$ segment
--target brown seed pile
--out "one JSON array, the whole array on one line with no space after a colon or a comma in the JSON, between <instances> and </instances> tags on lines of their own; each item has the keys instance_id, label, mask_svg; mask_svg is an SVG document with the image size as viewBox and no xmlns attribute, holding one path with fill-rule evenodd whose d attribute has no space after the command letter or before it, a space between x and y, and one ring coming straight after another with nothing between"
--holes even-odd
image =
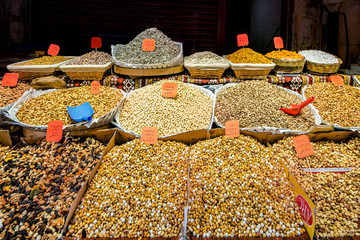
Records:
<instances>
[{"instance_id":1,"label":"brown seed pile","mask_svg":"<svg viewBox=\"0 0 360 240\"><path fill-rule=\"evenodd\" d=\"M218 94L216 101L215 116L220 124L224 126L226 121L235 120L239 120L239 125L241 128L260 127L269 127L282 128L303 131L308 131L315 123L314 117L308 106L302 109L301 113L295 116L289 115L279 109L282 108L291 108L291 104L299 104L303 101L298 97L272 84L262 81L246 81L240 83L235 86L225 89Z\"/></svg>"},{"instance_id":2,"label":"brown seed pile","mask_svg":"<svg viewBox=\"0 0 360 240\"><path fill-rule=\"evenodd\" d=\"M9 104L13 103L19 99L23 94L23 93L31 88L29 85L21 83L17 83L16 87L3 87L1 84L2 81L0 81L0 108L1 108Z\"/></svg>"},{"instance_id":3,"label":"brown seed pile","mask_svg":"<svg viewBox=\"0 0 360 240\"><path fill-rule=\"evenodd\" d=\"M340 87L335 86L331 83L316 83L312 85L309 85L305 91L305 97L314 96L316 100L312 103L318 111L323 120L331 124L338 124L343 127L360 127L360 90L353 87L347 85Z\"/></svg>"},{"instance_id":4,"label":"brown seed pile","mask_svg":"<svg viewBox=\"0 0 360 240\"><path fill-rule=\"evenodd\" d=\"M23 147L17 150L10 151L7 156L1 156L0 169L0 202L1 206L0 217L0 239L8 240L13 239L56 239L61 231L64 224L64 220L81 186L86 180L89 173L100 158L104 147L101 143L93 139L89 138L84 141L78 139L66 140L55 144L52 157L50 154L51 144L43 140L40 145L28 146Z\"/></svg>"},{"instance_id":5,"label":"brown seed pile","mask_svg":"<svg viewBox=\"0 0 360 240\"><path fill-rule=\"evenodd\" d=\"M227 56L227 59L231 61L233 63L256 63L269 64L272 62L271 61L261 54L252 50L253 49L247 48L240 48L240 49L233 53Z\"/></svg>"},{"instance_id":6,"label":"brown seed pile","mask_svg":"<svg viewBox=\"0 0 360 240\"><path fill-rule=\"evenodd\" d=\"M92 51L90 52L85 54L68 62L66 65L102 65L112 62L112 57L110 54L100 51Z\"/></svg>"},{"instance_id":7,"label":"brown seed pile","mask_svg":"<svg viewBox=\"0 0 360 240\"><path fill-rule=\"evenodd\" d=\"M53 120L63 120L64 125L68 125L77 123L71 119L68 113L66 106L75 107L87 102L89 102L94 112L92 119L99 118L112 110L119 105L123 97L122 93L118 90L101 86L99 94L95 95L91 93L91 86L82 86L82 87L67 89L46 93L36 98L30 100L22 105L16 115L20 122L26 123L32 125L46 125Z\"/></svg>"},{"instance_id":8,"label":"brown seed pile","mask_svg":"<svg viewBox=\"0 0 360 240\"><path fill-rule=\"evenodd\" d=\"M200 90L181 82L170 80L158 82L140 89L129 95L126 99L119 118L122 128L140 135L142 127L157 127L159 136L160 137L198 129L205 129L209 127L212 114L212 99ZM177 96L174 98L167 98L162 96L162 84L166 82L173 82L177 84Z\"/></svg>"},{"instance_id":9,"label":"brown seed pile","mask_svg":"<svg viewBox=\"0 0 360 240\"><path fill-rule=\"evenodd\" d=\"M360 231L358 225L360 210L360 170L354 169L350 172L344 174L334 173L319 173L313 174L305 172L301 169L305 166L304 160L297 159L296 153L288 139L272 146L277 152L279 159L282 159L287 167L314 203L316 207L316 226L315 233L317 237L324 238L351 236L360 236ZM353 142L348 142L346 147L335 147L332 143L326 144L322 143L316 144L312 144L315 151L315 157L308 157L310 165L319 166L335 166L332 164L337 164L348 167L353 164L347 159L354 155L346 152L354 148L354 154L359 154L359 139L354 139ZM328 150L334 151L339 150L344 152L330 154ZM328 148L320 149L320 146L328 146ZM322 156L316 151L320 151L324 155ZM358 156L356 162L355 164L358 166ZM324 160L324 164L320 163ZM357 146L354 146L354 141Z\"/></svg>"},{"instance_id":10,"label":"brown seed pile","mask_svg":"<svg viewBox=\"0 0 360 240\"><path fill-rule=\"evenodd\" d=\"M71 58L66 58L62 56L42 56L44 57L36 58L34 59L23 63L15 64L18 65L51 65L59 63L70 59Z\"/></svg>"},{"instance_id":11,"label":"brown seed pile","mask_svg":"<svg viewBox=\"0 0 360 240\"><path fill-rule=\"evenodd\" d=\"M272 150L263 146L256 139L241 135L237 138L221 137L197 143L191 147L190 158L191 200L188 224L189 231L196 237L242 237L246 236L253 237L295 237L305 232L292 189L279 161L274 158L274 154Z\"/></svg>"},{"instance_id":12,"label":"brown seed pile","mask_svg":"<svg viewBox=\"0 0 360 240\"><path fill-rule=\"evenodd\" d=\"M189 147L181 143L159 141L154 145L148 145L137 139L123 145L114 147L104 158L100 167L91 182L73 218L67 235L74 237L81 237L84 230L88 238L95 237L128 237L135 238L164 237L168 238L178 236L183 217L186 200L188 169L188 161Z\"/></svg>"}]
</instances>

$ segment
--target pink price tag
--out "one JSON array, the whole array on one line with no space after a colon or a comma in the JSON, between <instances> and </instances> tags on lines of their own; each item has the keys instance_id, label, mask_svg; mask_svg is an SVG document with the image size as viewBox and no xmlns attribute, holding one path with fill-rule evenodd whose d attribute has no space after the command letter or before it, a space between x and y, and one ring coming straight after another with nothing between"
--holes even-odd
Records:
<instances>
[{"instance_id":1,"label":"pink price tag","mask_svg":"<svg viewBox=\"0 0 360 240\"><path fill-rule=\"evenodd\" d=\"M239 47L244 46L245 46L249 45L248 36L247 34L240 34L238 35L237 36L237 42Z\"/></svg>"},{"instance_id":2,"label":"pink price tag","mask_svg":"<svg viewBox=\"0 0 360 240\"><path fill-rule=\"evenodd\" d=\"M51 121L48 123L46 135L46 140L49 142L58 142L62 139L63 127L63 121L61 120L53 120L55 121Z\"/></svg>"},{"instance_id":3,"label":"pink price tag","mask_svg":"<svg viewBox=\"0 0 360 240\"><path fill-rule=\"evenodd\" d=\"M49 55L56 56L58 55L60 48L58 45L52 44L49 46L48 53Z\"/></svg>"},{"instance_id":4,"label":"pink price tag","mask_svg":"<svg viewBox=\"0 0 360 240\"><path fill-rule=\"evenodd\" d=\"M14 87L16 86L18 81L19 75L18 73L6 73L3 78L2 81L1 85L3 86Z\"/></svg>"},{"instance_id":5,"label":"pink price tag","mask_svg":"<svg viewBox=\"0 0 360 240\"><path fill-rule=\"evenodd\" d=\"M276 49L280 49L284 48L283 39L280 37L274 37L274 44Z\"/></svg>"}]
</instances>

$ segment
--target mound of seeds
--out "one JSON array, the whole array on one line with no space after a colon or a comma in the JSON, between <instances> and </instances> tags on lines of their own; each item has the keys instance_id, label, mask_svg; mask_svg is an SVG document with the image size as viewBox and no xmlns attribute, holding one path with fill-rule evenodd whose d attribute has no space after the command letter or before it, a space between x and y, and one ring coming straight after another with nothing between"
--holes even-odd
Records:
<instances>
[{"instance_id":1,"label":"mound of seeds","mask_svg":"<svg viewBox=\"0 0 360 240\"><path fill-rule=\"evenodd\" d=\"M132 41L125 45L120 48L115 54L117 59L121 62L129 64L158 64L165 63L173 59L180 54L180 49L178 45L163 33L156 28L149 28L144 31L135 37ZM144 39L155 39L155 51L143 51L142 48Z\"/></svg>"},{"instance_id":2,"label":"mound of seeds","mask_svg":"<svg viewBox=\"0 0 360 240\"><path fill-rule=\"evenodd\" d=\"M228 64L228 61L224 58L212 52L208 51L204 51L202 52L198 52L186 57L185 58L185 64Z\"/></svg>"},{"instance_id":3,"label":"mound of seeds","mask_svg":"<svg viewBox=\"0 0 360 240\"><path fill-rule=\"evenodd\" d=\"M77 123L71 119L68 113L66 106L75 107L87 102L89 102L94 112L92 119L99 118L112 110L119 105L123 97L122 93L118 90L101 86L99 94L95 95L91 93L91 86L82 86L82 87L67 89L46 93L36 98L30 100L22 105L16 115L20 122L26 123L32 125L46 125L53 120L63 120L64 125L68 125Z\"/></svg>"},{"instance_id":4,"label":"mound of seeds","mask_svg":"<svg viewBox=\"0 0 360 240\"><path fill-rule=\"evenodd\" d=\"M335 64L339 63L339 60L333 55L322 51L316 50L303 50L305 51L300 51L299 54L300 54L306 58L306 60L312 62L322 64Z\"/></svg>"},{"instance_id":5,"label":"mound of seeds","mask_svg":"<svg viewBox=\"0 0 360 240\"><path fill-rule=\"evenodd\" d=\"M6 156L1 156L0 169L0 202L1 206L0 217L0 239L8 240L13 239L56 239L63 227L65 218L81 186L86 180L89 173L99 159L104 148L103 144L93 139L89 138L84 141L77 139L67 140L55 144L52 157L51 154L51 143L44 141L39 145L29 146L23 147L17 150L10 151Z\"/></svg>"},{"instance_id":6,"label":"mound of seeds","mask_svg":"<svg viewBox=\"0 0 360 240\"><path fill-rule=\"evenodd\" d=\"M92 51L90 52L85 54L68 62L66 65L102 65L112 62L112 58L110 54L100 51Z\"/></svg>"},{"instance_id":7,"label":"mound of seeds","mask_svg":"<svg viewBox=\"0 0 360 240\"><path fill-rule=\"evenodd\" d=\"M180 227L183 220L184 209L186 201L189 147L184 144L176 142L166 142L160 141L154 145L148 145L137 139L123 145L114 147L104 158L100 167L91 182L73 218L67 235L75 237L82 237L82 232L86 231L86 237L129 237L133 238L152 237L175 237L179 235Z\"/></svg>"},{"instance_id":8,"label":"mound of seeds","mask_svg":"<svg viewBox=\"0 0 360 240\"><path fill-rule=\"evenodd\" d=\"M340 87L335 86L331 83L316 83L312 85L309 85L305 91L305 97L311 96L315 96L315 101L312 103L319 112L319 114L323 120L331 124L338 124L344 127L360 127L360 90L353 87L347 85Z\"/></svg>"},{"instance_id":9,"label":"mound of seeds","mask_svg":"<svg viewBox=\"0 0 360 240\"><path fill-rule=\"evenodd\" d=\"M154 84L140 89L127 96L119 118L119 121L124 129L137 134L141 134L141 128L150 126L158 128L159 137L175 134L188 131L208 128L210 124L212 113L212 99L200 90L193 87L187 84L176 81L167 80L158 82ZM173 82L177 84L177 96L174 98L167 98L162 96L162 84L166 82Z\"/></svg>"},{"instance_id":10,"label":"mound of seeds","mask_svg":"<svg viewBox=\"0 0 360 240\"><path fill-rule=\"evenodd\" d=\"M315 154L311 156L307 157L307 159L303 158L298 158L293 143L292 138L287 138L282 140L281 140L276 144L274 144L274 150L278 152L282 156L286 156L286 160L291 167L296 169L309 168L339 168L360 167L360 138L355 138L345 143L336 143L332 141L323 141L311 142Z\"/></svg>"},{"instance_id":11,"label":"mound of seeds","mask_svg":"<svg viewBox=\"0 0 360 240\"><path fill-rule=\"evenodd\" d=\"M9 104L13 103L19 99L23 94L23 93L31 88L29 85L21 83L17 83L16 87L3 87L1 84L1 80L0 82L0 108L1 108Z\"/></svg>"},{"instance_id":12,"label":"mound of seeds","mask_svg":"<svg viewBox=\"0 0 360 240\"><path fill-rule=\"evenodd\" d=\"M260 127L269 127L282 128L303 131L308 131L315 123L314 117L308 106L302 109L301 113L295 116L289 115L279 109L282 108L291 108L291 104L299 104L303 101L299 97L265 81L246 81L225 89L218 94L216 101L215 116L220 124L225 126L225 122L232 120L239 120L239 125L241 128Z\"/></svg>"},{"instance_id":13,"label":"mound of seeds","mask_svg":"<svg viewBox=\"0 0 360 240\"><path fill-rule=\"evenodd\" d=\"M272 62L271 61L261 54L252 50L253 49L247 48L240 48L240 49L233 53L225 57L233 63L252 63L256 64L257 63L269 64Z\"/></svg>"},{"instance_id":14,"label":"mound of seeds","mask_svg":"<svg viewBox=\"0 0 360 240\"><path fill-rule=\"evenodd\" d=\"M221 137L197 143L191 147L190 158L190 170L191 188L190 192L191 206L189 214L188 227L193 235L197 237L241 237L245 236L256 237L294 237L302 234L306 231L302 227L302 222L293 192L279 161L274 159L273 152L251 137L241 135L237 138Z\"/></svg>"},{"instance_id":15,"label":"mound of seeds","mask_svg":"<svg viewBox=\"0 0 360 240\"><path fill-rule=\"evenodd\" d=\"M66 58L62 56L42 56L44 57L36 58L34 59L23 63L15 64L18 65L51 65L59 63L70 59L71 58Z\"/></svg>"}]
</instances>

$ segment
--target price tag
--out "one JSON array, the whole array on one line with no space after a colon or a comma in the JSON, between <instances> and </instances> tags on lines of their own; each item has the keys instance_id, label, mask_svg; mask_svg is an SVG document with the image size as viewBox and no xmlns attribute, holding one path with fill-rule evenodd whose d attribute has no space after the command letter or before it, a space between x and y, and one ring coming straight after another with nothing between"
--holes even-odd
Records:
<instances>
[{"instance_id":1,"label":"price tag","mask_svg":"<svg viewBox=\"0 0 360 240\"><path fill-rule=\"evenodd\" d=\"M344 86L344 82L341 76L337 75L334 75L330 76L330 78L334 86Z\"/></svg>"},{"instance_id":2,"label":"price tag","mask_svg":"<svg viewBox=\"0 0 360 240\"><path fill-rule=\"evenodd\" d=\"M300 136L294 137L293 140L294 146L298 155L299 158L302 158L314 155L314 151L312 147L309 139L308 136L304 135L302 135Z\"/></svg>"},{"instance_id":3,"label":"price tag","mask_svg":"<svg viewBox=\"0 0 360 240\"><path fill-rule=\"evenodd\" d=\"M100 92L100 82L98 81L92 81L91 84L91 93L95 95L99 94Z\"/></svg>"},{"instance_id":4,"label":"price tag","mask_svg":"<svg viewBox=\"0 0 360 240\"><path fill-rule=\"evenodd\" d=\"M143 51L154 51L155 49L155 39L145 39L144 38L142 47Z\"/></svg>"},{"instance_id":5,"label":"price tag","mask_svg":"<svg viewBox=\"0 0 360 240\"><path fill-rule=\"evenodd\" d=\"M158 128L156 127L143 127L141 131L141 142L143 142L147 144L156 144L158 139Z\"/></svg>"},{"instance_id":6,"label":"price tag","mask_svg":"<svg viewBox=\"0 0 360 240\"><path fill-rule=\"evenodd\" d=\"M174 83L166 82L168 83L163 83L162 88L162 96L165 97L173 98L177 96L177 85L178 84Z\"/></svg>"},{"instance_id":7,"label":"price tag","mask_svg":"<svg viewBox=\"0 0 360 240\"><path fill-rule=\"evenodd\" d=\"M92 37L91 40L91 48L101 48L102 44L102 39L99 37Z\"/></svg>"},{"instance_id":8,"label":"price tag","mask_svg":"<svg viewBox=\"0 0 360 240\"><path fill-rule=\"evenodd\" d=\"M280 37L274 37L274 44L276 49L280 49L284 48L283 39Z\"/></svg>"},{"instance_id":9,"label":"price tag","mask_svg":"<svg viewBox=\"0 0 360 240\"><path fill-rule=\"evenodd\" d=\"M51 121L48 123L46 135L46 140L49 142L58 142L61 140L63 131L63 121L61 120L53 120L55 121Z\"/></svg>"},{"instance_id":10,"label":"price tag","mask_svg":"<svg viewBox=\"0 0 360 240\"><path fill-rule=\"evenodd\" d=\"M225 135L229 137L238 137L240 133L239 126L239 121L237 120L233 120L231 121L227 121L225 124Z\"/></svg>"},{"instance_id":11,"label":"price tag","mask_svg":"<svg viewBox=\"0 0 360 240\"><path fill-rule=\"evenodd\" d=\"M238 35L237 36L237 42L239 47L244 46L245 46L249 45L248 36L247 34L240 34Z\"/></svg>"},{"instance_id":12,"label":"price tag","mask_svg":"<svg viewBox=\"0 0 360 240\"><path fill-rule=\"evenodd\" d=\"M310 227L313 226L314 222L314 217L312 213L312 210L309 203L308 204L307 200L300 194L296 196L296 201L299 207L300 213L301 216L305 224Z\"/></svg>"},{"instance_id":13,"label":"price tag","mask_svg":"<svg viewBox=\"0 0 360 240\"><path fill-rule=\"evenodd\" d=\"M56 56L58 55L60 48L58 45L52 44L49 46L48 53L49 55Z\"/></svg>"},{"instance_id":14,"label":"price tag","mask_svg":"<svg viewBox=\"0 0 360 240\"><path fill-rule=\"evenodd\" d=\"M19 75L18 73L6 73L3 78L2 81L2 86L14 87L16 86L18 81Z\"/></svg>"}]
</instances>

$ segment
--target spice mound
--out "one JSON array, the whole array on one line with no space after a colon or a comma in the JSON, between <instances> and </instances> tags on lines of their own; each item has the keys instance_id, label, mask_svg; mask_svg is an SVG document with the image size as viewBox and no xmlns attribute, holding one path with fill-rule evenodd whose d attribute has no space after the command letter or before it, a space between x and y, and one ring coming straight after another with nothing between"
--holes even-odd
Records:
<instances>
[{"instance_id":1,"label":"spice mound","mask_svg":"<svg viewBox=\"0 0 360 240\"><path fill-rule=\"evenodd\" d=\"M67 125L77 123L71 119L68 113L66 106L75 107L87 102L89 102L94 112L92 119L98 118L108 113L119 105L123 97L122 93L118 90L101 86L99 94L95 95L91 93L91 86L83 86L81 87L55 91L44 94L36 98L31 99L22 105L16 115L20 122L32 125L46 125L53 120L62 120L66 126Z\"/></svg>"},{"instance_id":2,"label":"spice mound","mask_svg":"<svg viewBox=\"0 0 360 240\"><path fill-rule=\"evenodd\" d=\"M155 28L149 28L138 35L130 42L120 48L115 54L117 59L121 62L129 64L160 64L165 63L175 58L179 55L180 51L180 47L173 41L162 32ZM142 47L144 39L155 39L155 51L143 51Z\"/></svg>"},{"instance_id":3,"label":"spice mound","mask_svg":"<svg viewBox=\"0 0 360 240\"><path fill-rule=\"evenodd\" d=\"M261 54L252 50L253 49L247 48L242 48L237 51L225 57L233 63L248 63L257 64L255 63L269 64L272 62L271 61Z\"/></svg>"},{"instance_id":4,"label":"spice mound","mask_svg":"<svg viewBox=\"0 0 360 240\"><path fill-rule=\"evenodd\" d=\"M308 131L311 127L315 125L315 119L309 107L306 107L301 110L301 113L295 116L289 115L280 110L280 108L291 108L291 104L299 104L303 101L298 96L276 86L264 81L246 81L224 89L217 95L215 111L215 116L221 125L225 127L225 122L232 120L239 120L239 124L240 128L260 127L269 127L289 129L301 131Z\"/></svg>"},{"instance_id":5,"label":"spice mound","mask_svg":"<svg viewBox=\"0 0 360 240\"><path fill-rule=\"evenodd\" d=\"M87 238L96 237L128 237L132 238L175 237L179 234L180 228L183 218L186 201L187 188L189 147L184 144L176 142L167 142L159 141L153 145L148 145L137 139L123 145L114 147L104 158L82 199L81 203L77 209L69 227L68 236L81 237L84 231Z\"/></svg>"},{"instance_id":6,"label":"spice mound","mask_svg":"<svg viewBox=\"0 0 360 240\"><path fill-rule=\"evenodd\" d=\"M266 54L265 56L269 58L282 59L289 59L289 60L293 59L297 59L299 60L304 58L304 56L293 51L284 50L278 51L279 50L275 50L271 52Z\"/></svg>"},{"instance_id":7,"label":"spice mound","mask_svg":"<svg viewBox=\"0 0 360 240\"><path fill-rule=\"evenodd\" d=\"M110 54L100 51L92 51L90 52L85 54L68 62L66 65L102 65L112 62L112 58Z\"/></svg>"},{"instance_id":8,"label":"spice mound","mask_svg":"<svg viewBox=\"0 0 360 240\"><path fill-rule=\"evenodd\" d=\"M29 85L21 83L17 83L16 87L3 87L1 84L1 80L0 83L0 108L1 108L9 104L16 102L23 94L25 92L31 88Z\"/></svg>"},{"instance_id":9,"label":"spice mound","mask_svg":"<svg viewBox=\"0 0 360 240\"><path fill-rule=\"evenodd\" d=\"M125 102L120 114L119 121L123 129L140 135L142 127L157 127L159 137L200 129L204 129L208 128L211 122L213 103L211 98L206 94L200 90L187 84L181 82L170 80L164 80L137 90L126 97ZM177 96L173 98L162 97L162 84L167 82L177 83Z\"/></svg>"},{"instance_id":10,"label":"spice mound","mask_svg":"<svg viewBox=\"0 0 360 240\"><path fill-rule=\"evenodd\" d=\"M335 86L331 83L314 83L316 84L308 85L305 91L305 97L314 96L316 100L312 103L318 111L323 120L331 124L338 124L343 127L360 127L360 89L355 88L347 85L340 87Z\"/></svg>"},{"instance_id":11,"label":"spice mound","mask_svg":"<svg viewBox=\"0 0 360 240\"><path fill-rule=\"evenodd\" d=\"M190 177L191 181L190 204L191 208L189 212L188 227L191 233L197 237L260 237L293 237L302 235L305 231L291 186L285 174L279 161L275 159L272 151L253 138L241 135L237 138L220 137L197 143L191 147L190 158Z\"/></svg>"},{"instance_id":12,"label":"spice mound","mask_svg":"<svg viewBox=\"0 0 360 240\"><path fill-rule=\"evenodd\" d=\"M303 50L305 51L301 51L298 53L305 57L306 60L312 62L320 64L338 64L339 62L338 58L331 54L318 50Z\"/></svg>"},{"instance_id":13,"label":"spice mound","mask_svg":"<svg viewBox=\"0 0 360 240\"><path fill-rule=\"evenodd\" d=\"M36 58L34 59L23 63L15 64L18 65L51 65L59 63L70 59L62 56L42 56L44 57Z\"/></svg>"},{"instance_id":14,"label":"spice mound","mask_svg":"<svg viewBox=\"0 0 360 240\"><path fill-rule=\"evenodd\" d=\"M228 61L222 57L212 52L208 51L204 51L202 52L198 52L186 57L185 58L185 64L228 64Z\"/></svg>"},{"instance_id":15,"label":"spice mound","mask_svg":"<svg viewBox=\"0 0 360 240\"><path fill-rule=\"evenodd\" d=\"M44 141L39 145L27 146L11 151L5 156L0 156L0 198L1 202L0 223L0 238L5 240L16 239L56 239L60 233L64 225L65 218L78 192L82 185L86 180L90 172L100 158L104 147L101 143L96 140L89 138L84 141L76 138L66 140L55 144L51 156L51 143Z\"/></svg>"}]
</instances>

